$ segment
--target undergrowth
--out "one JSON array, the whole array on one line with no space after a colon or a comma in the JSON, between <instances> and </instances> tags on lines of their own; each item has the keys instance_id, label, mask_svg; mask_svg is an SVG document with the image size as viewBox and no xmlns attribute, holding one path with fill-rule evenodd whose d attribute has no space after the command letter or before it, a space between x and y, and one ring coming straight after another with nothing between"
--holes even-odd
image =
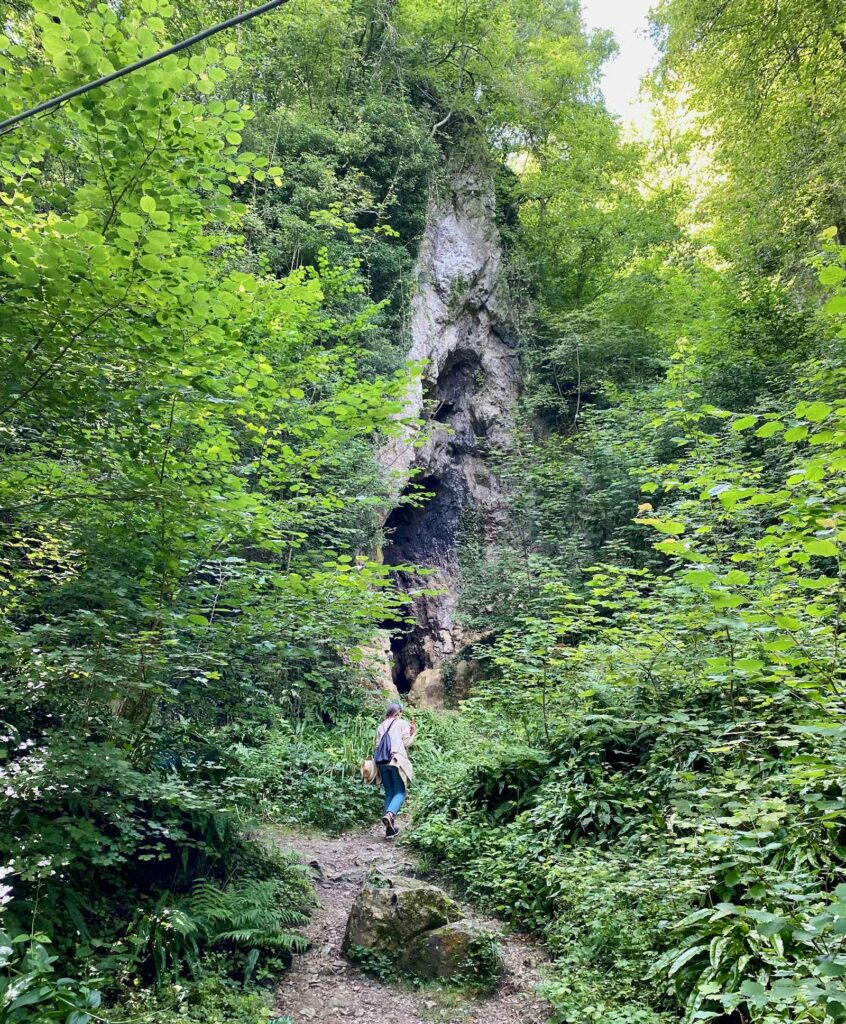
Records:
<instances>
[{"instance_id":1,"label":"undergrowth","mask_svg":"<svg viewBox=\"0 0 846 1024\"><path fill-rule=\"evenodd\" d=\"M313 723L296 726L284 725L267 733L256 746L239 748L244 773L250 777L256 807L264 821L275 824L317 828L331 834L337 834L357 826L369 824L380 815L381 799L378 788L362 784L359 772L361 761L372 754L376 721L382 703L362 713L341 717L332 728Z\"/></svg>"}]
</instances>

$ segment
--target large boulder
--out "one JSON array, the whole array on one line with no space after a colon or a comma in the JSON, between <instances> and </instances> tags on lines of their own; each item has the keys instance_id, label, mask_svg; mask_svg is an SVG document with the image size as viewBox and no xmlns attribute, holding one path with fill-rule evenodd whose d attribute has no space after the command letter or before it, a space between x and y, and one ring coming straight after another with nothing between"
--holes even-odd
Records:
<instances>
[{"instance_id":1,"label":"large boulder","mask_svg":"<svg viewBox=\"0 0 846 1024\"><path fill-rule=\"evenodd\" d=\"M443 709L446 702L446 689L442 671L438 668L430 668L422 670L415 678L408 695L410 702L420 709L431 710Z\"/></svg>"},{"instance_id":2,"label":"large boulder","mask_svg":"<svg viewBox=\"0 0 846 1024\"><path fill-rule=\"evenodd\" d=\"M348 919L342 949L354 958L362 955L362 951L384 955L395 961L399 960L412 942L417 936L457 920L461 917L460 908L448 895L436 886L418 880L402 877L377 879L365 885L356 898Z\"/></svg>"},{"instance_id":3,"label":"large boulder","mask_svg":"<svg viewBox=\"0 0 846 1024\"><path fill-rule=\"evenodd\" d=\"M405 877L378 877L364 886L357 896L350 913L343 942L343 952L354 960L394 976L397 972L423 979L455 983L484 991L491 991L498 985L502 970L502 961L495 935L461 916L461 909L444 891L433 885Z\"/></svg>"},{"instance_id":4,"label":"large boulder","mask_svg":"<svg viewBox=\"0 0 846 1024\"><path fill-rule=\"evenodd\" d=\"M404 969L420 978L457 982L489 991L498 984L502 971L502 961L495 935L467 920L459 920L421 933L412 941L403 954L400 964Z\"/></svg>"}]
</instances>

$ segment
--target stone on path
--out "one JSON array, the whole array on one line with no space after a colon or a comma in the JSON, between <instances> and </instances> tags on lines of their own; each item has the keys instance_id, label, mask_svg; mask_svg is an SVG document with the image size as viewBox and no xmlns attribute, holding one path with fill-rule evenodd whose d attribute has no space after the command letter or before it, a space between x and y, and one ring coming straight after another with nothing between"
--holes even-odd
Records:
<instances>
[{"instance_id":1,"label":"stone on path","mask_svg":"<svg viewBox=\"0 0 846 1024\"><path fill-rule=\"evenodd\" d=\"M342 949L348 955L354 946L395 958L416 936L459 919L462 913L457 904L442 890L435 886L418 880L402 877L392 877L369 882L361 890L356 897L348 918Z\"/></svg>"},{"instance_id":2,"label":"stone on path","mask_svg":"<svg viewBox=\"0 0 846 1024\"><path fill-rule=\"evenodd\" d=\"M289 1016L299 1024L459 1024L542 1024L549 1019L548 1008L535 992L545 960L541 947L523 937L510 934L500 935L500 944L505 966L502 983L490 994L473 981L458 994L448 992L438 983L422 988L394 983L360 971L340 952L350 913L361 892L372 884L373 875L391 878L396 889L426 885L410 877L418 868L411 852L401 844L385 842L379 824L368 830L336 837L276 831L273 838L284 849L296 848L303 863L316 862L324 869L315 879L321 904L304 930L312 945L306 953L294 957L291 967L280 979L273 1012L281 1019ZM440 921L427 931L434 932L468 912L466 907L456 911L449 901L449 922ZM405 972L397 964L393 970L400 979ZM481 920L477 923L497 929L495 923ZM417 942L416 935L407 945Z\"/></svg>"},{"instance_id":3,"label":"stone on path","mask_svg":"<svg viewBox=\"0 0 846 1024\"><path fill-rule=\"evenodd\" d=\"M418 977L430 980L445 980L458 981L469 986L487 990L495 988L502 974L503 965L495 935L467 920L459 920L420 934L414 939L405 952L401 961L406 970Z\"/></svg>"},{"instance_id":4,"label":"stone on path","mask_svg":"<svg viewBox=\"0 0 846 1024\"><path fill-rule=\"evenodd\" d=\"M461 908L443 890L431 884L400 876L379 878L364 885L356 897L349 915L342 950L354 961L370 955L386 957L400 971L411 976L432 980L453 981L487 990L495 987L501 975L502 963L494 934L462 918Z\"/></svg>"}]
</instances>

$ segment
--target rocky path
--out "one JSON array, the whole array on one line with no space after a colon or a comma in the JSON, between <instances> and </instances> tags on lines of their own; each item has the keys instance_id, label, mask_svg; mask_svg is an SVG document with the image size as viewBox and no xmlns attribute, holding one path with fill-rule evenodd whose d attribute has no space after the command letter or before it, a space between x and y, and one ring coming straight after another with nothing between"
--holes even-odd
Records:
<instances>
[{"instance_id":1,"label":"rocky path","mask_svg":"<svg viewBox=\"0 0 846 1024\"><path fill-rule=\"evenodd\" d=\"M527 937L512 934L500 935L506 975L496 995L476 1001L457 991L430 986L417 989L385 985L360 973L339 952L348 914L355 897L370 872L375 869L387 874L413 875L419 871L412 853L400 844L385 842L381 828L376 828L335 838L276 832L275 839L282 848L295 850L314 873L320 904L305 931L313 944L307 953L297 958L275 993L275 1014L289 1017L297 1024L518 1024L542 1024L548 1019L543 1003L535 993L545 959L541 949ZM498 923L469 914L500 934L503 929Z\"/></svg>"}]
</instances>

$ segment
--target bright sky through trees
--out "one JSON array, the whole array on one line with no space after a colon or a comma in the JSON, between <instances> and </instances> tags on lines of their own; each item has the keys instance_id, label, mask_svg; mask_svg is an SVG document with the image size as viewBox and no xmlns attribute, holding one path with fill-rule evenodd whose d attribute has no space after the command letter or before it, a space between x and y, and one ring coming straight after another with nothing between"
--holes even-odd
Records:
<instances>
[{"instance_id":1,"label":"bright sky through trees","mask_svg":"<svg viewBox=\"0 0 846 1024\"><path fill-rule=\"evenodd\" d=\"M654 65L657 55L655 48L647 33L647 16L653 0L583 0L582 6L585 23L589 29L605 28L612 31L619 47L619 54L606 65L601 84L608 108L614 113L625 118L636 100L641 79Z\"/></svg>"}]
</instances>

